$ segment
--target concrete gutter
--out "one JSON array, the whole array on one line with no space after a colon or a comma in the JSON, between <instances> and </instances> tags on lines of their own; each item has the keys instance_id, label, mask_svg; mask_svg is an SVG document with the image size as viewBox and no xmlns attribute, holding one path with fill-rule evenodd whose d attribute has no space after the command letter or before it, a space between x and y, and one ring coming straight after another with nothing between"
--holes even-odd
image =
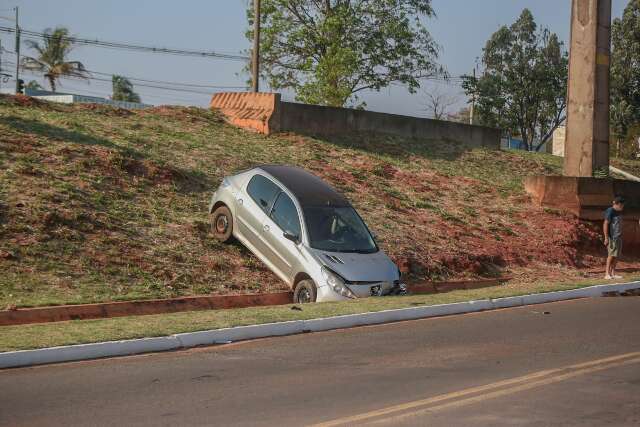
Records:
<instances>
[{"instance_id":1,"label":"concrete gutter","mask_svg":"<svg viewBox=\"0 0 640 427\"><path fill-rule=\"evenodd\" d=\"M292 321L178 334L169 336L77 345L0 353L0 368L9 368L119 356L182 349L205 345L221 344L238 341L354 327L467 313L582 298L599 297L615 292L622 292L640 288L640 281L622 284L600 285L578 289L538 294L419 307L390 310L309 320Z\"/></svg>"},{"instance_id":2,"label":"concrete gutter","mask_svg":"<svg viewBox=\"0 0 640 427\"><path fill-rule=\"evenodd\" d=\"M625 171L612 166L609 166L610 173L611 172L622 176L626 179L632 181L640 182L640 178Z\"/></svg>"}]
</instances>

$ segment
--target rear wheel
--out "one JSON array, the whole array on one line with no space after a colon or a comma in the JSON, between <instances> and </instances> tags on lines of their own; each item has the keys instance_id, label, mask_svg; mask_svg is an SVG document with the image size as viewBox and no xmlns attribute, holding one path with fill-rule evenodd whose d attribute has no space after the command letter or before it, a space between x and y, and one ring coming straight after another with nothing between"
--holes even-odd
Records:
<instances>
[{"instance_id":1,"label":"rear wheel","mask_svg":"<svg viewBox=\"0 0 640 427\"><path fill-rule=\"evenodd\" d=\"M297 283L294 289L293 301L298 304L311 303L316 302L317 294L316 286L312 280L308 279L307 280L303 280Z\"/></svg>"},{"instance_id":2,"label":"rear wheel","mask_svg":"<svg viewBox=\"0 0 640 427\"><path fill-rule=\"evenodd\" d=\"M233 225L233 218L229 209L223 205L216 209L211 216L211 231L216 239L222 242L227 242L232 239Z\"/></svg>"}]
</instances>

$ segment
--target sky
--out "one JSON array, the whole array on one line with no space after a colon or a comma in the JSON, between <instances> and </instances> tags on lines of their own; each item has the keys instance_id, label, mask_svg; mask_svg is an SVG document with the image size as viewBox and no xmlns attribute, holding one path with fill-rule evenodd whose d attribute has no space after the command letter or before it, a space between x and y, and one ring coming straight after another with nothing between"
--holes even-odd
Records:
<instances>
[{"instance_id":1,"label":"sky","mask_svg":"<svg viewBox=\"0 0 640 427\"><path fill-rule=\"evenodd\" d=\"M0 26L12 26L13 6L19 7L21 29L41 31L48 27L65 26L78 37L153 46L237 54L245 53L251 43L243 36L247 27L246 10L249 0L185 0L177 2L170 0L0 0ZM453 77L471 72L488 38L501 26L513 23L525 7L531 10L539 26L548 28L568 44L571 0L432 0L437 17L426 21L427 28L441 48L439 61ZM86 46L76 46L69 59L82 61L88 70L154 80L220 86L244 86L249 76L243 72L244 62L125 51ZM425 92L438 91L458 100L451 110L463 107L467 100L459 87L452 84L430 83L411 95L405 87L395 86L362 95L368 110L417 116L426 116ZM136 87L144 102L152 104L172 104L206 106L215 90L193 89L207 93L185 93L154 88ZM57 91L107 97L112 93L109 82L64 80ZM4 49L14 52L13 34L0 33L0 41ZM628 0L613 0L613 16L620 17ZM4 63L15 60L14 54L3 52L1 59ZM293 93L284 92L283 99L293 101ZM37 79L45 86L41 78L25 74L25 80ZM23 44L22 54L33 53ZM1 87L8 87L12 82L4 82ZM3 71L13 73L3 65Z\"/></svg>"}]
</instances>

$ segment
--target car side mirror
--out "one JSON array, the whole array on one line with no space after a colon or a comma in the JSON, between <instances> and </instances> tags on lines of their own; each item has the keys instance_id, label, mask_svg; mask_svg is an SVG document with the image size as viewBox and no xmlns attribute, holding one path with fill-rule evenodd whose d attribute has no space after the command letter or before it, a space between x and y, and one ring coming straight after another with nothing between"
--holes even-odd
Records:
<instances>
[{"instance_id":1,"label":"car side mirror","mask_svg":"<svg viewBox=\"0 0 640 427\"><path fill-rule=\"evenodd\" d=\"M289 232L284 231L286 232L283 233L283 237L297 244L298 244L300 239L299 236Z\"/></svg>"}]
</instances>

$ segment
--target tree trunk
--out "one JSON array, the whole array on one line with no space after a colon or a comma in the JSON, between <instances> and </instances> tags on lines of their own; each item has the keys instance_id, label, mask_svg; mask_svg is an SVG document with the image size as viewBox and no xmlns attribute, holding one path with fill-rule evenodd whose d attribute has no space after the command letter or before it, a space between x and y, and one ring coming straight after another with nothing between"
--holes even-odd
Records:
<instances>
[{"instance_id":1,"label":"tree trunk","mask_svg":"<svg viewBox=\"0 0 640 427\"><path fill-rule=\"evenodd\" d=\"M49 82L52 92L56 92L56 82L54 76L50 75L47 75L46 77Z\"/></svg>"}]
</instances>

